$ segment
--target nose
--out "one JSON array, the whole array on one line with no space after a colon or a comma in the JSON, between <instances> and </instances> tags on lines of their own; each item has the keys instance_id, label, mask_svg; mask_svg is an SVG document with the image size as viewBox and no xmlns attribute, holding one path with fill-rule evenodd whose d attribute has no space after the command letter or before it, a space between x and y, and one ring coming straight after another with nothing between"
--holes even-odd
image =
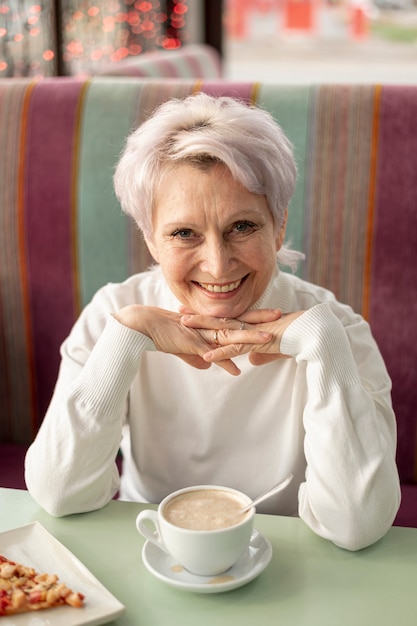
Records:
<instances>
[{"instance_id":1,"label":"nose","mask_svg":"<svg viewBox=\"0 0 417 626\"><path fill-rule=\"evenodd\" d=\"M217 238L215 239L206 241L201 250L201 258L200 269L215 279L219 279L226 278L231 269L237 266L237 261L234 257L231 249L224 241Z\"/></svg>"}]
</instances>

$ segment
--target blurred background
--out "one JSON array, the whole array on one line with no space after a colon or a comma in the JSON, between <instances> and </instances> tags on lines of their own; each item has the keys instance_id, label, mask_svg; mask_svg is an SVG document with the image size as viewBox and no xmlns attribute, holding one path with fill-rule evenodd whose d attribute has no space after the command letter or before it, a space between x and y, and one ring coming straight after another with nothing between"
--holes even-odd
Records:
<instances>
[{"instance_id":1,"label":"blurred background","mask_svg":"<svg viewBox=\"0 0 417 626\"><path fill-rule=\"evenodd\" d=\"M120 63L125 59L156 50L169 50L193 43L210 43L222 53L224 77L239 80L252 79L290 83L311 82L360 82L417 83L417 0L96 0L0 0L0 77L71 75L91 75L108 65Z\"/></svg>"},{"instance_id":2,"label":"blurred background","mask_svg":"<svg viewBox=\"0 0 417 626\"><path fill-rule=\"evenodd\" d=\"M417 83L417 6L411 0L229 0L225 4L224 31L225 68L228 76L235 79L246 78L289 83L320 82L351 82Z\"/></svg>"}]
</instances>

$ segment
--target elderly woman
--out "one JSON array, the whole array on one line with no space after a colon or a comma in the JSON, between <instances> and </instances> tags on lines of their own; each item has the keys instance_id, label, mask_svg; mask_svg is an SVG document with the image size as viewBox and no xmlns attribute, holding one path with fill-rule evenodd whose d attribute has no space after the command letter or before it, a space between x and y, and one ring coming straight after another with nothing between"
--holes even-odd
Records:
<instances>
[{"instance_id":1,"label":"elderly woman","mask_svg":"<svg viewBox=\"0 0 417 626\"><path fill-rule=\"evenodd\" d=\"M292 472L294 479L288 488L259 507L260 512L300 516L314 532L351 551L374 543L389 529L400 503L399 481L395 463L396 431L390 396L390 380L367 323L328 291L280 270L279 265L292 265L301 255L284 246L288 205L295 186L296 174L292 147L269 113L232 99L198 94L185 99L166 102L129 138L115 174L115 188L123 209L137 221L157 267L101 289L82 313L61 349L62 361L56 388L48 412L26 459L26 483L31 494L51 514L59 516L101 508L120 490L121 499L156 503L173 490L195 484L216 484L234 487L255 496ZM115 460L120 447L124 458L121 481Z\"/></svg>"}]
</instances>

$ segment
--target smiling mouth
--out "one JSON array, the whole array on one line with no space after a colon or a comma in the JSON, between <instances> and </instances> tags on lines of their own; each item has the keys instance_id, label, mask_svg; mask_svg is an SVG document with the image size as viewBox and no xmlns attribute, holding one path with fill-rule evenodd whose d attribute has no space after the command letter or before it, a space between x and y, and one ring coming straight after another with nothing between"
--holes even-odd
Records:
<instances>
[{"instance_id":1,"label":"smiling mouth","mask_svg":"<svg viewBox=\"0 0 417 626\"><path fill-rule=\"evenodd\" d=\"M229 293L236 290L241 284L245 279L246 277L238 280L230 283L224 284L220 284L204 283L200 282L196 283L202 288L212 293Z\"/></svg>"}]
</instances>

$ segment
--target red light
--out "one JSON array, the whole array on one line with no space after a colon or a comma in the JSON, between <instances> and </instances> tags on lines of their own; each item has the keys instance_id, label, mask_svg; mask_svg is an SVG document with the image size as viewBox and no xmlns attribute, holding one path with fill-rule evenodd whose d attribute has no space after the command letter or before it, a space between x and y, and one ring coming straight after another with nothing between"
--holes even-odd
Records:
<instances>
[{"instance_id":1,"label":"red light","mask_svg":"<svg viewBox=\"0 0 417 626\"><path fill-rule=\"evenodd\" d=\"M166 38L162 43L162 47L166 50L180 48L181 44L180 40L176 38Z\"/></svg>"},{"instance_id":2,"label":"red light","mask_svg":"<svg viewBox=\"0 0 417 626\"><path fill-rule=\"evenodd\" d=\"M180 4L176 4L173 9L173 12L179 15L183 15L184 14L188 11L188 7L184 4L182 3L178 3Z\"/></svg>"},{"instance_id":3,"label":"red light","mask_svg":"<svg viewBox=\"0 0 417 626\"><path fill-rule=\"evenodd\" d=\"M94 17L98 15L100 11L99 7L95 6L91 7L90 7L87 12L90 17Z\"/></svg>"},{"instance_id":4,"label":"red light","mask_svg":"<svg viewBox=\"0 0 417 626\"><path fill-rule=\"evenodd\" d=\"M151 11L153 7L151 2L147 2L143 1L144 2L135 3L135 7L139 9L139 10L143 12L147 12Z\"/></svg>"},{"instance_id":5,"label":"red light","mask_svg":"<svg viewBox=\"0 0 417 626\"><path fill-rule=\"evenodd\" d=\"M143 31L152 31L154 28L154 24L150 20L146 20L142 23L142 27Z\"/></svg>"},{"instance_id":6,"label":"red light","mask_svg":"<svg viewBox=\"0 0 417 626\"><path fill-rule=\"evenodd\" d=\"M130 11L127 17L127 20L130 25L135 25L139 23L140 23L140 18L138 14L134 11Z\"/></svg>"},{"instance_id":7,"label":"red light","mask_svg":"<svg viewBox=\"0 0 417 626\"><path fill-rule=\"evenodd\" d=\"M113 31L115 26L115 22L114 18L110 16L107 16L103 18L103 24L102 28L103 32L109 32Z\"/></svg>"},{"instance_id":8,"label":"red light","mask_svg":"<svg viewBox=\"0 0 417 626\"><path fill-rule=\"evenodd\" d=\"M111 56L111 60L115 62L119 62L129 54L128 48L124 47L121 47L114 51L114 52Z\"/></svg>"},{"instance_id":9,"label":"red light","mask_svg":"<svg viewBox=\"0 0 417 626\"><path fill-rule=\"evenodd\" d=\"M129 46L129 53L131 56L135 56L139 55L142 51L142 46L141 46L138 44L133 44Z\"/></svg>"},{"instance_id":10,"label":"red light","mask_svg":"<svg viewBox=\"0 0 417 626\"><path fill-rule=\"evenodd\" d=\"M90 55L91 60L96 61L100 60L103 56L103 54L101 50L93 50Z\"/></svg>"},{"instance_id":11,"label":"red light","mask_svg":"<svg viewBox=\"0 0 417 626\"><path fill-rule=\"evenodd\" d=\"M81 42L77 40L73 40L66 46L68 53L72 56L78 56L82 54L84 50Z\"/></svg>"},{"instance_id":12,"label":"red light","mask_svg":"<svg viewBox=\"0 0 417 626\"><path fill-rule=\"evenodd\" d=\"M180 29L184 27L185 25L185 20L181 18L173 18L171 22L173 27L176 29Z\"/></svg>"}]
</instances>

